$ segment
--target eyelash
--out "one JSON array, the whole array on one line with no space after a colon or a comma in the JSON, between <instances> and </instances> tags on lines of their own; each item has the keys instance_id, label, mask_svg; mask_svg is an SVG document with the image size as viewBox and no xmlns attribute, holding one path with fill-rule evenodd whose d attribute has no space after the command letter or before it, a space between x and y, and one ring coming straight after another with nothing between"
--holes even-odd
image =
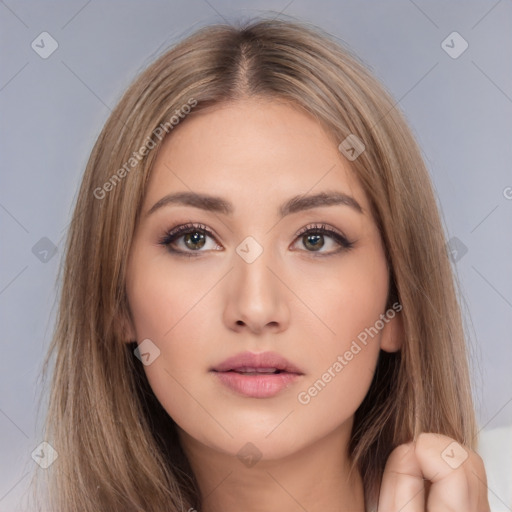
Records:
<instances>
[{"instance_id":1,"label":"eyelash","mask_svg":"<svg viewBox=\"0 0 512 512\"><path fill-rule=\"evenodd\" d=\"M175 249L170 246L182 236L198 232L206 235L215 240L215 236L210 231L207 227L202 224L186 224L177 227L170 230L159 240L159 244L166 247L171 253L187 257L197 257L201 251L184 251ZM328 227L324 224L315 224L307 226L299 231L294 237L298 239L306 234L315 235L326 235L330 237L340 246L337 250L326 253L311 251L305 251L312 254L316 257L323 257L333 255L343 251L349 250L353 248L354 242L349 241L344 235Z\"/></svg>"}]
</instances>

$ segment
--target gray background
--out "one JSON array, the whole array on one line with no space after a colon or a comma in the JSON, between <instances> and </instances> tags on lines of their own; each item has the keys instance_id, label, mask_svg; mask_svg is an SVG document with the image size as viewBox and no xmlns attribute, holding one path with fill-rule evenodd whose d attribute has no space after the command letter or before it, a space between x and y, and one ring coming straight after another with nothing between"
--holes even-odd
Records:
<instances>
[{"instance_id":1,"label":"gray background","mask_svg":"<svg viewBox=\"0 0 512 512\"><path fill-rule=\"evenodd\" d=\"M479 424L486 431L512 425L512 271L512 171L512 5L511 1L443 1L397 0L384 2L283 0L235 2L231 0L155 1L78 1L44 2L7 0L0 3L0 150L2 165L0 195L0 234L1 238L0 297L2 338L0 365L0 511L26 510L19 501L34 463L30 455L42 440L40 430L44 408L37 417L41 363L50 340L55 313L56 278L75 194L91 148L105 120L131 80L164 49L203 24L250 17L273 10L275 16L292 16L318 25L347 43L371 68L398 101L422 147L435 187L449 238L456 237L464 247L453 267L459 276L471 346ZM441 42L456 30L470 46L455 60L442 49ZM30 45L44 30L50 33L60 46L45 60ZM56 254L43 251L51 247L44 237L57 247Z\"/></svg>"}]
</instances>

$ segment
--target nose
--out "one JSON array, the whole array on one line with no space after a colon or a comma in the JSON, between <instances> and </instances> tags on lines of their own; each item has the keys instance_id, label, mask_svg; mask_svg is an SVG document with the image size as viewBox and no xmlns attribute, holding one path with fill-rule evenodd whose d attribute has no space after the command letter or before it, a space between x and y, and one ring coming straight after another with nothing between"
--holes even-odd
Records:
<instances>
[{"instance_id":1,"label":"nose","mask_svg":"<svg viewBox=\"0 0 512 512\"><path fill-rule=\"evenodd\" d=\"M288 329L290 315L289 304L290 292L286 287L284 279L275 260L272 260L270 251L264 251L256 260L249 263L239 256L235 254L234 269L229 273L226 292L226 301L224 311L224 322L231 329L238 332L249 331L255 334L261 334L267 331L277 333Z\"/></svg>"}]
</instances>

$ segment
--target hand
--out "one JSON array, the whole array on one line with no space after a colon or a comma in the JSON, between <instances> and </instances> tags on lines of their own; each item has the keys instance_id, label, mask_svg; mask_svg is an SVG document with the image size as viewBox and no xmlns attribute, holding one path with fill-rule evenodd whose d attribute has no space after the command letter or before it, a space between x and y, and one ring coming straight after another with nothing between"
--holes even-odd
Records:
<instances>
[{"instance_id":1,"label":"hand","mask_svg":"<svg viewBox=\"0 0 512 512\"><path fill-rule=\"evenodd\" d=\"M418 441L400 445L392 451L387 461L383 476L377 512L490 512L487 496L487 480L483 463L479 455L450 438L439 434L423 433L418 436Z\"/></svg>"}]
</instances>

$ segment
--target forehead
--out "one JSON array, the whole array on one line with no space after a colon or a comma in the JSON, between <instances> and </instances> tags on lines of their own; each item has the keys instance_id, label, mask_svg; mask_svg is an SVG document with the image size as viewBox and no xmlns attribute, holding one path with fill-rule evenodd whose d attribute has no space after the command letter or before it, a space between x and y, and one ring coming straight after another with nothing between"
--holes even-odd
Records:
<instances>
[{"instance_id":1,"label":"forehead","mask_svg":"<svg viewBox=\"0 0 512 512\"><path fill-rule=\"evenodd\" d=\"M339 152L335 141L312 116L287 103L265 99L251 99L223 104L212 109L195 112L179 124L163 143L153 167L145 203L153 202L171 191L196 191L228 197L236 204L249 204L262 206L292 195L315 193L327 189L336 190L355 197L364 209L368 208L367 199L349 163Z\"/></svg>"}]
</instances>

